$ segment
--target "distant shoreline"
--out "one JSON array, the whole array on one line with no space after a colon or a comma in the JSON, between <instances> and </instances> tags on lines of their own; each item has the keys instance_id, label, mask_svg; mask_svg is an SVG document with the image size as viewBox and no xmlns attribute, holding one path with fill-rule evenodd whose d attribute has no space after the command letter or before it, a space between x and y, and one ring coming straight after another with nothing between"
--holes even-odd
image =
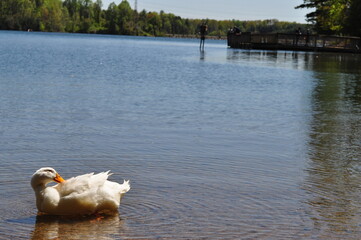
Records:
<instances>
[{"instance_id":1,"label":"distant shoreline","mask_svg":"<svg viewBox=\"0 0 361 240\"><path fill-rule=\"evenodd\" d=\"M195 34L169 34L154 36L148 35L150 36L142 35L122 35L118 34L98 33L73 33L76 34L81 34L100 35L120 36L130 36L149 37L153 37L157 38L158 37L175 38L194 39L199 39L200 37L199 35ZM38 31L34 31L31 29L29 29L25 31L23 30L0 30L1 31L11 31L28 32L32 32L51 33L63 33L72 34L72 32L56 32ZM213 40L227 40L227 36L206 36L206 39Z\"/></svg>"}]
</instances>

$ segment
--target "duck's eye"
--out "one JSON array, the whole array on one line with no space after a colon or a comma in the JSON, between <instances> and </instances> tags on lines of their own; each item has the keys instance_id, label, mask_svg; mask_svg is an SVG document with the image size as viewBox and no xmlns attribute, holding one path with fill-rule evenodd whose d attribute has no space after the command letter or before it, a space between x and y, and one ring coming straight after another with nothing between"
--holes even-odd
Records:
<instances>
[{"instance_id":1,"label":"duck's eye","mask_svg":"<svg viewBox=\"0 0 361 240\"><path fill-rule=\"evenodd\" d=\"M54 171L50 169L47 169L44 171L54 173Z\"/></svg>"}]
</instances>

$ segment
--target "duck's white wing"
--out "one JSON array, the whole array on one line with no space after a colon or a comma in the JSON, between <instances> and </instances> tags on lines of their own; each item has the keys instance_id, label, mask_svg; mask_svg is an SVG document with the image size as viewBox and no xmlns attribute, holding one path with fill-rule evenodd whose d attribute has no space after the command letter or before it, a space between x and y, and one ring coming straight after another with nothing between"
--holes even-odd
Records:
<instances>
[{"instance_id":1,"label":"duck's white wing","mask_svg":"<svg viewBox=\"0 0 361 240\"><path fill-rule=\"evenodd\" d=\"M89 191L93 191L104 185L105 181L106 182L109 175L110 175L108 170L107 172L103 172L96 174L92 173L86 174L71 178L62 183L57 185L56 187L58 190L61 196L66 196L72 194L81 194Z\"/></svg>"}]
</instances>

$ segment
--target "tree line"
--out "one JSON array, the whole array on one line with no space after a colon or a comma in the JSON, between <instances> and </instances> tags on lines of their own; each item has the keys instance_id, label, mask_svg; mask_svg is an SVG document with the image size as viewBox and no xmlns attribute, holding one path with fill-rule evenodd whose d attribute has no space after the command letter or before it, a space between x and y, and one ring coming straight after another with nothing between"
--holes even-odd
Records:
<instances>
[{"instance_id":1,"label":"tree line","mask_svg":"<svg viewBox=\"0 0 361 240\"><path fill-rule=\"evenodd\" d=\"M306 15L307 20L314 25L315 30L320 33L331 34L350 35L357 36L361 37L361 0L304 0L304 3L295 8L309 8L313 10Z\"/></svg>"},{"instance_id":2,"label":"tree line","mask_svg":"<svg viewBox=\"0 0 361 240\"><path fill-rule=\"evenodd\" d=\"M124 0L119 4L112 3L104 10L102 0L11 0L0 0L0 30L26 30L56 32L89 33L116 34L127 35L157 36L176 35L192 35L197 34L199 26L205 21L208 26L208 35L213 36L225 36L230 28L235 26L239 27L242 32L258 32L262 33L283 32L292 32L299 27L305 28L305 25L293 22L285 22L274 19L249 21L232 20L192 19L182 18L171 13L165 13L164 11L156 12L143 10L139 12L132 9L128 1Z\"/></svg>"}]
</instances>

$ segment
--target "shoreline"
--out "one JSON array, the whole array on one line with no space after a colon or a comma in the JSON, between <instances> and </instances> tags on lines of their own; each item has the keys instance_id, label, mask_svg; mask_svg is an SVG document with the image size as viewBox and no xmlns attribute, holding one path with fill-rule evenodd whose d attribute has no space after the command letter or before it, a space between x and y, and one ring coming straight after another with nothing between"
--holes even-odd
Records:
<instances>
[{"instance_id":1,"label":"shoreline","mask_svg":"<svg viewBox=\"0 0 361 240\"><path fill-rule=\"evenodd\" d=\"M38 31L34 31L30 29L25 31L23 30L0 30L1 31L6 31L23 32L27 32L32 33L30 32L45 33L59 33L76 34L95 35L100 35L119 36L131 36L148 37L152 37L156 38L161 37L170 38L174 38L193 39L200 39L200 35L196 34L168 34L155 36L149 35L122 35L118 34L98 33L89 33L69 32L56 32ZM206 34L206 39L213 40L227 40L227 36L226 35L222 36L207 36Z\"/></svg>"}]
</instances>

